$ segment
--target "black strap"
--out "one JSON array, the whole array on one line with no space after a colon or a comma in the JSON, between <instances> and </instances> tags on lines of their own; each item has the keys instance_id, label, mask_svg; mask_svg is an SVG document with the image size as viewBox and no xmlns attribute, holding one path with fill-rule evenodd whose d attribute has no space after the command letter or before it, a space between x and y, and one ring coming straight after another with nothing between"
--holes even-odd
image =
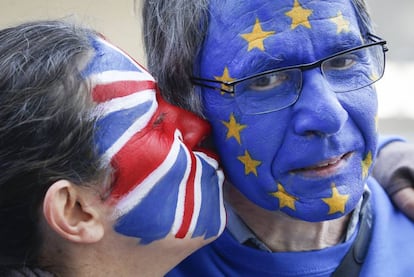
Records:
<instances>
[{"instance_id":1,"label":"black strap","mask_svg":"<svg viewBox=\"0 0 414 277\"><path fill-rule=\"evenodd\" d=\"M374 216L369 199L369 195L364 196L364 202L361 209L360 218L360 227L356 238L352 246L343 259L341 263L335 271L331 277L356 277L358 276L368 251L369 245L371 240L372 232L372 228L374 221Z\"/></svg>"}]
</instances>

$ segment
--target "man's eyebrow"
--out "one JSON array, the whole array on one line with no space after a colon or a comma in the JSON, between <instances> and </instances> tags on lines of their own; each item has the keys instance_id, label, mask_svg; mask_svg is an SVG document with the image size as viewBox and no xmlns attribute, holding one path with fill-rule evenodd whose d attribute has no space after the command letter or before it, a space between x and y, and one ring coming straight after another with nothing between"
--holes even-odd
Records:
<instances>
[{"instance_id":1,"label":"man's eyebrow","mask_svg":"<svg viewBox=\"0 0 414 277\"><path fill-rule=\"evenodd\" d=\"M343 37L343 39L340 44L336 44L334 49L333 50L334 53L337 52L349 49L363 44L364 42L364 38L363 40L362 36L350 35L351 36L347 36Z\"/></svg>"},{"instance_id":2,"label":"man's eyebrow","mask_svg":"<svg viewBox=\"0 0 414 277\"><path fill-rule=\"evenodd\" d=\"M281 55L277 57L272 56L266 52L261 55L257 55L249 59L248 59L239 66L233 77L240 79L252 75L264 72L265 71L275 69L280 67L286 59Z\"/></svg>"}]
</instances>

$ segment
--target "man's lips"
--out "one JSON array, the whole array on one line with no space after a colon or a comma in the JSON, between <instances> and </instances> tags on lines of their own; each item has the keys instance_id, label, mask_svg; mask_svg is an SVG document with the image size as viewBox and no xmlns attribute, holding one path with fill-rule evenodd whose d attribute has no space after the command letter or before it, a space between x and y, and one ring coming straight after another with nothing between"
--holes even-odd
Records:
<instances>
[{"instance_id":1,"label":"man's lips","mask_svg":"<svg viewBox=\"0 0 414 277\"><path fill-rule=\"evenodd\" d=\"M302 175L306 177L327 177L334 174L344 166L349 158L352 156L353 152L348 152L340 156L334 157L316 164L311 166L297 169L289 171L294 174L298 174Z\"/></svg>"}]
</instances>

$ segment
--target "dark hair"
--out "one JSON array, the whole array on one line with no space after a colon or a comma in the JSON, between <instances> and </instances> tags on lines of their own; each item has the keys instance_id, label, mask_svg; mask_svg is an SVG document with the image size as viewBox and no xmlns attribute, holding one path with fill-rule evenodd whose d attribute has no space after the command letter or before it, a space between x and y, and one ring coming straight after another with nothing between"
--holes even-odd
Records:
<instances>
[{"instance_id":1,"label":"dark hair","mask_svg":"<svg viewBox=\"0 0 414 277\"><path fill-rule=\"evenodd\" d=\"M41 205L47 189L57 180L66 179L78 185L90 185L98 183L106 178L107 170L101 166L101 162L94 145L94 121L89 114L93 104L87 83L81 78L80 67L92 49L89 41L92 31L59 21L36 21L0 30L0 209L0 266L4 272L7 267L37 266L37 257L42 238L39 228Z\"/></svg>"},{"instance_id":2,"label":"dark hair","mask_svg":"<svg viewBox=\"0 0 414 277\"><path fill-rule=\"evenodd\" d=\"M146 52L148 69L152 75L156 78L164 97L171 102L184 108L202 115L202 110L199 97L194 91L194 87L190 80L195 65L196 59L201 47L208 25L208 10L209 0L145 0L143 6L143 34ZM350 0L355 8L362 34L365 35L371 31L371 21L364 0Z\"/></svg>"}]
</instances>

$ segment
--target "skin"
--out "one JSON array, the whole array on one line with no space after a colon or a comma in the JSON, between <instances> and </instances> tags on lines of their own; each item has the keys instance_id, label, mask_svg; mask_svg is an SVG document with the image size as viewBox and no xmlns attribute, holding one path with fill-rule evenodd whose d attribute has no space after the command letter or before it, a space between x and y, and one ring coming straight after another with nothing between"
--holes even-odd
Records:
<instances>
[{"instance_id":1,"label":"skin","mask_svg":"<svg viewBox=\"0 0 414 277\"><path fill-rule=\"evenodd\" d=\"M149 244L155 241L169 237L189 239L199 237L207 240L220 234L224 230L225 218L221 187L223 180L223 175L216 160L204 150L196 148L210 130L207 123L193 114L169 104L160 97L153 79L144 69L127 55L101 38L93 38L92 42L95 52L83 73L93 87L93 98L98 104L95 113L101 117L97 124L97 142L100 152L115 169L115 180L107 204L113 207L114 229L117 233L138 239L141 244Z\"/></svg>"},{"instance_id":2,"label":"skin","mask_svg":"<svg viewBox=\"0 0 414 277\"><path fill-rule=\"evenodd\" d=\"M258 235L262 232L255 229L259 220L247 218L267 218L266 228L278 225L282 216L292 227L300 221L319 222L335 219L331 224L337 224L336 233L343 232L344 216L350 213L361 199L366 179L376 152L377 130L376 124L377 102L375 90L372 86L354 91L338 94L330 89L317 68L303 72L303 86L299 100L292 106L279 111L255 115L248 115L241 112L234 98L207 88L200 88L207 117L212 125L214 140L228 178L241 194L230 188L229 201L235 203L239 214ZM195 75L209 79L237 79L271 69L313 62L343 50L358 46L363 44L353 8L349 1L263 1L259 4L255 1L226 1L213 1L210 6L211 12L208 34L203 45ZM296 26L291 11L295 5L311 13ZM251 33L258 21L263 32L268 32L265 37L254 38L249 42L244 35ZM310 244L304 249L321 247ZM333 20L342 18L341 22Z\"/></svg>"}]
</instances>

